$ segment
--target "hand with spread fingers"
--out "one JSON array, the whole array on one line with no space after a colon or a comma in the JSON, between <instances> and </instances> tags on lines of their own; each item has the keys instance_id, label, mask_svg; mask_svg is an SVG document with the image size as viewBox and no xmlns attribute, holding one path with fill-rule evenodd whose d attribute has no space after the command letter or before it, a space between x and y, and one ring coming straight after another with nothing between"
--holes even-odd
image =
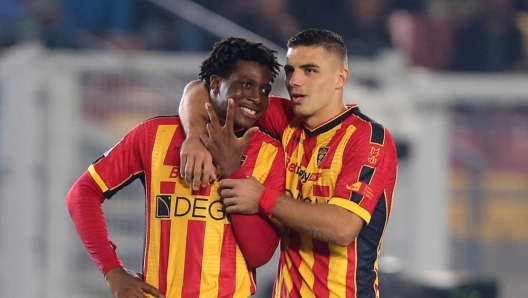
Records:
<instances>
[{"instance_id":1,"label":"hand with spread fingers","mask_svg":"<svg viewBox=\"0 0 528 298\"><path fill-rule=\"evenodd\" d=\"M252 136L258 129L257 127L253 127L247 130L241 138L237 138L234 132L234 100L229 98L226 116L225 124L222 126L213 108L210 103L205 104L211 122L207 124L207 129L208 133L200 136L201 141L211 154L214 162L220 169L224 177L226 177L236 172L241 166L240 160Z\"/></svg>"}]
</instances>

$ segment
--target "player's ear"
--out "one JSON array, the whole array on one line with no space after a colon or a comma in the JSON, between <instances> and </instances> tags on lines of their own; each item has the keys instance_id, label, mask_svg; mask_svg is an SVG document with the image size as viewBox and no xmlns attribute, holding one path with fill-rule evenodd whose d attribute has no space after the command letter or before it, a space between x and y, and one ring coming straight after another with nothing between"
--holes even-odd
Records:
<instances>
[{"instance_id":1,"label":"player's ear","mask_svg":"<svg viewBox=\"0 0 528 298\"><path fill-rule=\"evenodd\" d=\"M222 78L216 75L211 75L210 80L210 87L214 94L218 94L219 92L219 90L221 79Z\"/></svg>"},{"instance_id":2,"label":"player's ear","mask_svg":"<svg viewBox=\"0 0 528 298\"><path fill-rule=\"evenodd\" d=\"M337 76L336 89L342 89L348 80L349 76L349 72L348 69L344 68L340 69Z\"/></svg>"}]
</instances>

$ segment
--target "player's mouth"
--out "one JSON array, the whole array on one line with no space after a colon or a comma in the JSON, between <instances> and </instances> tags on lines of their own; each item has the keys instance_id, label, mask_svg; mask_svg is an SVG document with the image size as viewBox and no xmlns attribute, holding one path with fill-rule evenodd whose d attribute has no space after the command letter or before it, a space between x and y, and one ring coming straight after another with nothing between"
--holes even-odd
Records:
<instances>
[{"instance_id":1,"label":"player's mouth","mask_svg":"<svg viewBox=\"0 0 528 298\"><path fill-rule=\"evenodd\" d=\"M258 117L258 111L248 108L249 107L240 106L240 108L242 115L248 118L255 119Z\"/></svg>"},{"instance_id":2,"label":"player's mouth","mask_svg":"<svg viewBox=\"0 0 528 298\"><path fill-rule=\"evenodd\" d=\"M301 104L303 100L307 97L305 94L297 93L291 93L290 97L293 104Z\"/></svg>"}]
</instances>

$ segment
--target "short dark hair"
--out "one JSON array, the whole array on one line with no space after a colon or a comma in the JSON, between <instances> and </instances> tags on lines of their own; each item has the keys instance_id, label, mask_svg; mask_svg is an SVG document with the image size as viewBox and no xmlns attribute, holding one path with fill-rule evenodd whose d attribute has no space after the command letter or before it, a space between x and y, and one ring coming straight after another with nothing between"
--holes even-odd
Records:
<instances>
[{"instance_id":1,"label":"short dark hair","mask_svg":"<svg viewBox=\"0 0 528 298\"><path fill-rule=\"evenodd\" d=\"M276 51L272 50L261 43L251 42L243 38L237 37L229 37L214 44L213 49L205 60L201 63L199 76L200 80L204 81L207 87L210 88L210 79L211 75L217 75L227 79L235 69L237 61L241 60L246 61L252 61L268 67L271 71L272 81L276 78L280 71L281 64L279 64L276 55Z\"/></svg>"},{"instance_id":2,"label":"short dark hair","mask_svg":"<svg viewBox=\"0 0 528 298\"><path fill-rule=\"evenodd\" d=\"M325 50L335 54L346 61L347 57L347 49L343 37L336 33L328 30L311 28L302 31L298 33L289 39L287 43L287 47L291 48L299 46L311 46L315 47L320 46L324 47Z\"/></svg>"}]
</instances>

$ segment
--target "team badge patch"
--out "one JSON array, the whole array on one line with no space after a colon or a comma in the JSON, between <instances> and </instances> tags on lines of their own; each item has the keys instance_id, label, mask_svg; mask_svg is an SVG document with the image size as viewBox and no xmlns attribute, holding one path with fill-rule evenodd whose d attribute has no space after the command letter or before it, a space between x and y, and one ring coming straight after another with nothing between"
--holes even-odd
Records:
<instances>
[{"instance_id":1,"label":"team badge patch","mask_svg":"<svg viewBox=\"0 0 528 298\"><path fill-rule=\"evenodd\" d=\"M377 159L379 155L380 151L380 148L371 147L370 156L368 159L368 162L372 164L373 164L377 163Z\"/></svg>"},{"instance_id":2,"label":"team badge patch","mask_svg":"<svg viewBox=\"0 0 528 298\"><path fill-rule=\"evenodd\" d=\"M160 195L156 196L156 217L159 218L170 218L171 202L171 196L169 195Z\"/></svg>"},{"instance_id":3,"label":"team badge patch","mask_svg":"<svg viewBox=\"0 0 528 298\"><path fill-rule=\"evenodd\" d=\"M330 148L328 147L321 147L320 149L319 147L317 158L317 164L319 167L326 156Z\"/></svg>"}]
</instances>

